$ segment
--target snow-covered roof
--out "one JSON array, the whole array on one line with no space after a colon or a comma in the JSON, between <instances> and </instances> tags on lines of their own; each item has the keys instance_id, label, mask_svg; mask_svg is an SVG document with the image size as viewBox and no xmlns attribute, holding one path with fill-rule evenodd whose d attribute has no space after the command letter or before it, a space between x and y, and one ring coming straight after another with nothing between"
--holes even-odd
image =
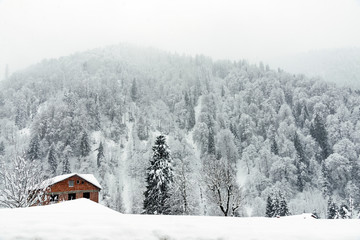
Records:
<instances>
[{"instance_id":1,"label":"snow-covered roof","mask_svg":"<svg viewBox=\"0 0 360 240\"><path fill-rule=\"evenodd\" d=\"M69 173L71 174L66 174L54 177L50 179L45 180L41 185L45 187L49 186L62 181L76 175L82 178L88 182L101 189L102 187L94 176L93 174L87 174Z\"/></svg>"}]
</instances>

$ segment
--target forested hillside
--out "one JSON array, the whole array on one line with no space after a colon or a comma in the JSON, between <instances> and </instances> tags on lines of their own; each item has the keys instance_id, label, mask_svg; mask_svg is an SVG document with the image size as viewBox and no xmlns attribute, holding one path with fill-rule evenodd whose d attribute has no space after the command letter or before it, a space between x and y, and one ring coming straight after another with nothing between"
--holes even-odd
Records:
<instances>
[{"instance_id":1,"label":"forested hillside","mask_svg":"<svg viewBox=\"0 0 360 240\"><path fill-rule=\"evenodd\" d=\"M146 173L155 139L159 134L164 134L171 151L175 179L171 202L173 214L223 215L224 211L219 207L227 198L230 190L228 209L234 216L264 216L267 196L280 192L286 201L292 214L315 211L325 218L329 198L338 205L345 204L358 210L360 199L359 155L360 151L360 93L347 88L338 88L334 85L300 75L293 75L280 70L274 70L262 64L252 65L245 61L215 61L203 56L190 57L167 53L152 49L138 49L134 47L120 45L76 54L58 59L46 60L23 71L15 73L5 82L1 82L0 99L0 157L2 169L10 165L16 155L24 155L28 160L39 162L46 178L69 172L93 173L102 185L101 202L118 211L130 213L142 213L143 209Z\"/></svg>"}]
</instances>

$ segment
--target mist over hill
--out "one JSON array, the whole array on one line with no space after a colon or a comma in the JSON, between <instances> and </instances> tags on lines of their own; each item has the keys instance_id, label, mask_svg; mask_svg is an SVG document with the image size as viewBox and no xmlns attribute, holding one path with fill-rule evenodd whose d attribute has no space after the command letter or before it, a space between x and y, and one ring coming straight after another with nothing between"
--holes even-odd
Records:
<instances>
[{"instance_id":1,"label":"mist over hill","mask_svg":"<svg viewBox=\"0 0 360 240\"><path fill-rule=\"evenodd\" d=\"M274 66L278 66L287 71L299 74L301 73L313 77L319 77L326 81L334 82L339 86L349 87L353 88L360 89L360 48L347 48L345 49L340 49L324 50L312 51L305 53L279 58L273 61Z\"/></svg>"},{"instance_id":2,"label":"mist over hill","mask_svg":"<svg viewBox=\"0 0 360 240\"><path fill-rule=\"evenodd\" d=\"M27 69L13 74L8 80L1 82L0 99L0 159L2 168L9 167L14 156L23 154L29 160L39 162L46 178L68 172L93 173L103 187L100 201L115 210L130 213L141 213L143 209L146 170L149 164L155 139L159 134L164 134L171 150L175 179L172 197L173 214L222 215L207 180L213 172L207 166L219 163L230 167L237 185L241 186L241 207L235 211L237 216L264 216L267 197L273 193L281 192L287 201L291 214L315 211L325 218L329 198L339 205L348 204L350 198L354 209L358 210L360 201L360 178L359 173L360 155L360 93L350 88L342 88L318 79L309 78L302 74L296 75L279 70L274 70L262 64L253 65L244 60L238 61L216 61L204 56L191 57L168 53L153 49L144 49L119 45L75 54L57 59L46 60Z\"/></svg>"}]
</instances>

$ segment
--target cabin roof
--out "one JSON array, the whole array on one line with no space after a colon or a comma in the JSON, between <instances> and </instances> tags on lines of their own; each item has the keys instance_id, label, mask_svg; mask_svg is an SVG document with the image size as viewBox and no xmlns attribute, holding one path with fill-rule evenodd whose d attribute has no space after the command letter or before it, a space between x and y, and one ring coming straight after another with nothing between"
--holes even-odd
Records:
<instances>
[{"instance_id":1,"label":"cabin roof","mask_svg":"<svg viewBox=\"0 0 360 240\"><path fill-rule=\"evenodd\" d=\"M83 179L92 184L100 189L102 188L101 186L93 174L87 174L69 173L71 174L66 174L57 176L46 180L40 185L45 186L50 186L54 184L62 181L76 175Z\"/></svg>"}]
</instances>

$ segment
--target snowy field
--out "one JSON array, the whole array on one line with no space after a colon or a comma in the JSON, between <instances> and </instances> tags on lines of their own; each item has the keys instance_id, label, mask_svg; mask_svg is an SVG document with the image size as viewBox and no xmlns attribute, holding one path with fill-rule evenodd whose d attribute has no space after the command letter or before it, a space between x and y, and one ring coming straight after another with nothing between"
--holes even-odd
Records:
<instances>
[{"instance_id":1,"label":"snowy field","mask_svg":"<svg viewBox=\"0 0 360 240\"><path fill-rule=\"evenodd\" d=\"M343 240L352 239L360 240L360 220L317 220L305 215L275 219L261 218L242 218L175 216L154 216L121 214L101 205L86 199L80 199L47 206L18 209L0 209L0 239L34 239L38 240L43 239L144 239L148 240L155 239L164 240L187 239L212 239L220 240L233 239L239 240L274 239L279 240L302 239L339 239Z\"/></svg>"}]
</instances>

